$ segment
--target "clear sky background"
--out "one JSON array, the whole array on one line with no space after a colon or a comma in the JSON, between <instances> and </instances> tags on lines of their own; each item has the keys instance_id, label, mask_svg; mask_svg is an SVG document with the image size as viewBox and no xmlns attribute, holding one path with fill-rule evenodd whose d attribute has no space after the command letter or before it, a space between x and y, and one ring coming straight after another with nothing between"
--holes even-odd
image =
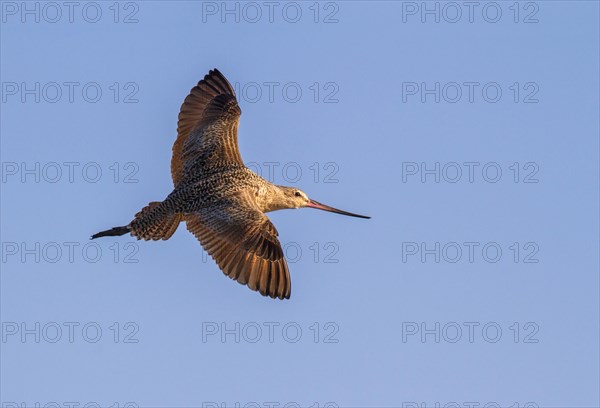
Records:
<instances>
[{"instance_id":1,"label":"clear sky background","mask_svg":"<svg viewBox=\"0 0 600 408\"><path fill-rule=\"evenodd\" d=\"M476 2L472 9L462 3L380 1L269 3L162 1L75 3L1 2L1 150L2 172L1 225L1 401L5 406L45 404L132 407L301 406L330 407L454 406L599 407L599 179L599 7L596 1ZM287 251L292 279L291 301L266 299L225 277L182 224L170 241L140 242L127 236L89 242L90 234L128 222L148 201L161 200L173 189L169 167L179 108L190 88L215 66L237 87L242 112L239 136L242 157L277 184L297 185L318 201L374 217L366 221L307 209L269 214ZM422 15L424 6L440 13Z\"/></svg>"}]
</instances>

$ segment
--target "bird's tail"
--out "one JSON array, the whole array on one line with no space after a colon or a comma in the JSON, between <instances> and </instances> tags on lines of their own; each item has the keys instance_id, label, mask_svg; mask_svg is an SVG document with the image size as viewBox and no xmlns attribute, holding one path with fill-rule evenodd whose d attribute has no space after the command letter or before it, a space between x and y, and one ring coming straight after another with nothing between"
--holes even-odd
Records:
<instances>
[{"instance_id":1,"label":"bird's tail","mask_svg":"<svg viewBox=\"0 0 600 408\"><path fill-rule=\"evenodd\" d=\"M119 227L115 227L111 229L99 232L93 235L92 235L91 239L94 239L106 236L120 236L130 232L130 230L128 226L121 226Z\"/></svg>"},{"instance_id":2,"label":"bird's tail","mask_svg":"<svg viewBox=\"0 0 600 408\"><path fill-rule=\"evenodd\" d=\"M128 226L115 227L111 229L94 234L91 239L93 239L105 236L120 236L129 233L139 239L150 240L167 240L173 235L184 216L178 213L171 213L165 209L161 202L150 202L147 206L137 213L133 221Z\"/></svg>"}]
</instances>

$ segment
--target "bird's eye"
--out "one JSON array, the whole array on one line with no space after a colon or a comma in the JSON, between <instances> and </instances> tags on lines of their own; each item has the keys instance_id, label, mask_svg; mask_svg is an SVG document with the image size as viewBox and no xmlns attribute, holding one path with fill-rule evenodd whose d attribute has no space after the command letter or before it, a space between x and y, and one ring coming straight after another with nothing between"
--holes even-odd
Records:
<instances>
[{"instance_id":1,"label":"bird's eye","mask_svg":"<svg viewBox=\"0 0 600 408\"><path fill-rule=\"evenodd\" d=\"M296 197L301 197L301 193L298 191L296 191L295 194Z\"/></svg>"}]
</instances>

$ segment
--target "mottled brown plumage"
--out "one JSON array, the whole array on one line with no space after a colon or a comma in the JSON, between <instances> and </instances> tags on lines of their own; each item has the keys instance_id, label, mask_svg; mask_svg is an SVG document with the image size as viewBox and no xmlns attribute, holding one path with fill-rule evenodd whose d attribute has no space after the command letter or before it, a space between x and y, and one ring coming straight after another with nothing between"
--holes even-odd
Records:
<instances>
[{"instance_id":1,"label":"mottled brown plumage","mask_svg":"<svg viewBox=\"0 0 600 408\"><path fill-rule=\"evenodd\" d=\"M265 296L282 299L290 298L291 284L289 272L278 237L278 233L264 212L290 208L311 207L357 217L368 218L326 206L308 198L304 192L295 188L274 185L254 173L245 166L240 155L237 142L237 131L241 110L237 102L233 88L220 72L214 68L191 91L185 99L180 111L178 123L178 135L173 147L171 166L174 189L164 201L150 203L137 214L130 224L94 234L92 239L104 236L116 236L128 233L140 239L149 240L170 239L181 221L186 221L187 229L196 237L226 275Z\"/></svg>"}]
</instances>

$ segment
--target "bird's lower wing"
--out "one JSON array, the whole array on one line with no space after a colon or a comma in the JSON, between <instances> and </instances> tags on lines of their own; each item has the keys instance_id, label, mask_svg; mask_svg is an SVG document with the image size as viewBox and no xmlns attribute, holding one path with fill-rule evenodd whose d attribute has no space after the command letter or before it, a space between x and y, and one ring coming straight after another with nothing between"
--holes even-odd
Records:
<instances>
[{"instance_id":1,"label":"bird's lower wing","mask_svg":"<svg viewBox=\"0 0 600 408\"><path fill-rule=\"evenodd\" d=\"M291 291L291 281L286 261L278 237L278 233L269 219L241 194L226 200L220 201L214 205L191 214L186 214L185 218L188 230L195 235L205 249L216 262L224 274L255 291L259 291L262 295L274 298L286 299L290 297Z\"/></svg>"}]
</instances>

